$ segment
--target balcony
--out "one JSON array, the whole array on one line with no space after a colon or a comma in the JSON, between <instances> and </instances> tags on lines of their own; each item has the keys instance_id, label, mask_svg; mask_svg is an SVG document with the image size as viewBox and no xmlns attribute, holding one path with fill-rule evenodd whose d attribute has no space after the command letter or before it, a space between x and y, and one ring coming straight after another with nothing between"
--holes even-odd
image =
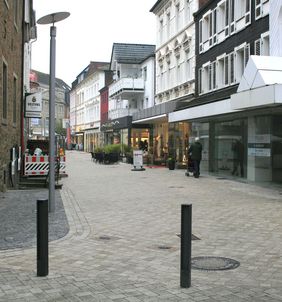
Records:
<instances>
[{"instance_id":1,"label":"balcony","mask_svg":"<svg viewBox=\"0 0 282 302\"><path fill-rule=\"evenodd\" d=\"M109 95L110 97L122 94L124 92L144 92L144 80L141 78L123 78L119 80L110 85L109 90Z\"/></svg>"},{"instance_id":2,"label":"balcony","mask_svg":"<svg viewBox=\"0 0 282 302\"><path fill-rule=\"evenodd\" d=\"M109 119L114 120L112 119L116 119L127 116L131 116L139 110L135 108L133 109L124 108L120 108L118 109L114 109L109 111L108 114Z\"/></svg>"}]
</instances>

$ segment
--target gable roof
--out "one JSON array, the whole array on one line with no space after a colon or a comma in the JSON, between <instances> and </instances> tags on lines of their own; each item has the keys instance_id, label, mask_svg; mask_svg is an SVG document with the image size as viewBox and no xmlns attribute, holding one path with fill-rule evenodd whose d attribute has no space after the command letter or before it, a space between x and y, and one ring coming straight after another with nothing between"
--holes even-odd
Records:
<instances>
[{"instance_id":1,"label":"gable roof","mask_svg":"<svg viewBox=\"0 0 282 302\"><path fill-rule=\"evenodd\" d=\"M112 49L111 62L111 64L113 60L117 61L118 63L129 64L139 64L149 57L154 55L155 51L155 45L143 44L136 44L118 43L114 43Z\"/></svg>"},{"instance_id":2,"label":"gable roof","mask_svg":"<svg viewBox=\"0 0 282 302\"><path fill-rule=\"evenodd\" d=\"M32 70L30 71L36 75L36 79L37 83L42 84L48 86L49 86L49 74L44 73L36 70ZM62 89L66 91L68 90L69 92L70 88L68 84L67 84L62 80L58 78L55 78L55 87L58 88Z\"/></svg>"}]
</instances>

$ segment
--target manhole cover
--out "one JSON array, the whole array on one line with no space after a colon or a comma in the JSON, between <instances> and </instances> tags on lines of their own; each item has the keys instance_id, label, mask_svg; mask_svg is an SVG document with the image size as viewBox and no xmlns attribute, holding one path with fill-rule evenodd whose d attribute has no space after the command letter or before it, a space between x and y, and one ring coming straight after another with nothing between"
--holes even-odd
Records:
<instances>
[{"instance_id":1,"label":"manhole cover","mask_svg":"<svg viewBox=\"0 0 282 302\"><path fill-rule=\"evenodd\" d=\"M193 269L202 270L212 271L219 270L228 270L237 268L241 264L237 261L229 258L220 257L208 256L202 256L200 257L195 257L191 259L191 266Z\"/></svg>"}]
</instances>

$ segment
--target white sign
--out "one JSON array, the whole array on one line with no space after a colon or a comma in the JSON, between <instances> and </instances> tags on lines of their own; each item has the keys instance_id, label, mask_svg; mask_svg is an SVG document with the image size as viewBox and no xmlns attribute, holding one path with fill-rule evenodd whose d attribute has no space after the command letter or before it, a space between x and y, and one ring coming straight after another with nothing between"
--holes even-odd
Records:
<instances>
[{"instance_id":1,"label":"white sign","mask_svg":"<svg viewBox=\"0 0 282 302\"><path fill-rule=\"evenodd\" d=\"M248 156L266 157L270 157L271 155L271 150L268 148L248 148Z\"/></svg>"},{"instance_id":2,"label":"white sign","mask_svg":"<svg viewBox=\"0 0 282 302\"><path fill-rule=\"evenodd\" d=\"M27 95L25 99L25 117L32 118L41 118L42 106L42 97L41 93L32 93L34 94Z\"/></svg>"},{"instance_id":3,"label":"white sign","mask_svg":"<svg viewBox=\"0 0 282 302\"><path fill-rule=\"evenodd\" d=\"M133 165L135 169L141 169L143 166L143 151L141 150L134 150L133 153Z\"/></svg>"}]
</instances>

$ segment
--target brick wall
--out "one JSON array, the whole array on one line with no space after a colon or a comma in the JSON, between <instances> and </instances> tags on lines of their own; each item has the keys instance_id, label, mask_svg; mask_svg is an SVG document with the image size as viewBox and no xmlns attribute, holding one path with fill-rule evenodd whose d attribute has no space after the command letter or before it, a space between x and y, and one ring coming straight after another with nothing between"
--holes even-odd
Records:
<instances>
[{"instance_id":1,"label":"brick wall","mask_svg":"<svg viewBox=\"0 0 282 302\"><path fill-rule=\"evenodd\" d=\"M18 1L17 17L15 17L15 12L14 1L4 0L0 2L0 138L1 142L0 147L0 190L2 191L11 185L9 176L10 150L14 145L20 145L20 131L21 127L20 123L21 119L20 115L22 99L22 33L23 1ZM6 64L8 77L7 78L8 95L7 112L7 119L3 120L3 61ZM16 95L16 123L13 122L13 103L14 95ZM14 79L16 79L16 94L14 94Z\"/></svg>"}]
</instances>

